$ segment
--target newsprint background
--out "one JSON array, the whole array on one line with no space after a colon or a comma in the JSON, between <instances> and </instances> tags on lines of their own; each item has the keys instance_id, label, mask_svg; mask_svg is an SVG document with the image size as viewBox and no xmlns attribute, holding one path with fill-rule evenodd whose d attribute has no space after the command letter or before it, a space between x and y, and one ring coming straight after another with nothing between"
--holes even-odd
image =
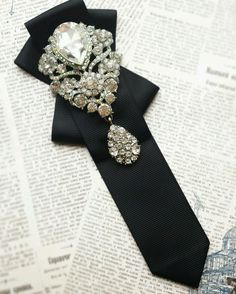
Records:
<instances>
[{"instance_id":1,"label":"newsprint background","mask_svg":"<svg viewBox=\"0 0 236 294\"><path fill-rule=\"evenodd\" d=\"M187 198L211 240L211 248L198 293L180 285L151 275L138 249L91 159L85 147L56 145L50 140L54 103L47 86L16 67L13 61L28 36L23 22L64 1L56 0L0 0L0 154L0 294L14 293L121 294L144 294L231 293L236 275L236 0L90 0L86 1L87 6L93 8L113 8L118 10L118 27L117 40L118 50L124 54L123 65L159 85L161 89L145 116L147 123L179 182Z\"/></svg>"}]
</instances>

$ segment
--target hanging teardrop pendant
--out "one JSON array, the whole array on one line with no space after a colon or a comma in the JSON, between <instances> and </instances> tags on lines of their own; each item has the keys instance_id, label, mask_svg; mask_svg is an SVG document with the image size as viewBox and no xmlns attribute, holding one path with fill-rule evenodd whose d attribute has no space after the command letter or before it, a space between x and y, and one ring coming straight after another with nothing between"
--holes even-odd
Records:
<instances>
[{"instance_id":1,"label":"hanging teardrop pendant","mask_svg":"<svg viewBox=\"0 0 236 294\"><path fill-rule=\"evenodd\" d=\"M121 164L125 164L125 165L134 163L138 158L140 153L140 146L137 141L136 137L131 134L124 128L120 126L113 124L112 124L108 132L108 147L110 155L119 163Z\"/></svg>"}]
</instances>

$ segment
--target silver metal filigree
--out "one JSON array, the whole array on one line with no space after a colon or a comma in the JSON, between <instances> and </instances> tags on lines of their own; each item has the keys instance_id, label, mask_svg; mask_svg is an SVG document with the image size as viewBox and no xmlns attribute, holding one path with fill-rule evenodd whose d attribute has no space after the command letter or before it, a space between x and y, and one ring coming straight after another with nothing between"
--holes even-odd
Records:
<instances>
[{"instance_id":1,"label":"silver metal filigree","mask_svg":"<svg viewBox=\"0 0 236 294\"><path fill-rule=\"evenodd\" d=\"M111 32L103 29L97 29L93 26L87 26L83 23L65 22L58 26L48 40L49 44L44 49L45 51L40 58L38 66L39 71L45 75L48 75L52 81L50 85L52 93L58 94L66 99L74 106L78 108L87 110L88 113L98 112L100 116L110 122L111 126L108 135L109 139L107 143L114 146L109 146L109 152L111 156L115 158L117 162L124 164L130 164L137 160L140 152L140 148L136 138L123 128L112 124L112 120L113 111L112 104L117 100L116 93L118 88L120 71L121 55L111 50L113 39ZM118 150L117 156L115 150ZM124 146L120 149L117 147Z\"/></svg>"}]
</instances>

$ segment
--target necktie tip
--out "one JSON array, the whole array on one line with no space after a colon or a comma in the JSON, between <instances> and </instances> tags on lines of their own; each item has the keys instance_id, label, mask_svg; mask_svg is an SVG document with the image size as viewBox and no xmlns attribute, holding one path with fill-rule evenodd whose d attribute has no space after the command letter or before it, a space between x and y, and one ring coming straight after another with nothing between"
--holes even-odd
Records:
<instances>
[{"instance_id":1,"label":"necktie tip","mask_svg":"<svg viewBox=\"0 0 236 294\"><path fill-rule=\"evenodd\" d=\"M153 274L161 277L184 285L193 288L198 288L200 284L201 280L202 272L203 274L205 262L210 243L207 236L203 243L198 246L193 250L191 250L189 254L185 252L179 259L173 260L167 264L163 265L159 265L156 270L150 269Z\"/></svg>"}]
</instances>

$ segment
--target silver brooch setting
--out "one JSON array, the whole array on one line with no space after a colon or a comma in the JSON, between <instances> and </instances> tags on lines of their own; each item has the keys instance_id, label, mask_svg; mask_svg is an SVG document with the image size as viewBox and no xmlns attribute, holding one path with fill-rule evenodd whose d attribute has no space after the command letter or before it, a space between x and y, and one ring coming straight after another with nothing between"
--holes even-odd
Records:
<instances>
[{"instance_id":1,"label":"silver brooch setting","mask_svg":"<svg viewBox=\"0 0 236 294\"><path fill-rule=\"evenodd\" d=\"M112 105L117 99L116 93L118 88L120 71L121 55L116 52L111 50L111 46L113 39L111 32L103 29L97 29L93 26L87 26L82 23L66 22L59 25L49 39L49 43L44 49L45 51L40 58L38 66L39 71L45 75L48 75L52 81L50 85L52 93L58 94L71 103L71 105L91 113L97 112L103 118L111 124L108 134L108 147L110 155L119 163L124 164L130 164L136 161L140 152L140 147L136 138L123 128L112 123L113 115Z\"/></svg>"}]
</instances>

